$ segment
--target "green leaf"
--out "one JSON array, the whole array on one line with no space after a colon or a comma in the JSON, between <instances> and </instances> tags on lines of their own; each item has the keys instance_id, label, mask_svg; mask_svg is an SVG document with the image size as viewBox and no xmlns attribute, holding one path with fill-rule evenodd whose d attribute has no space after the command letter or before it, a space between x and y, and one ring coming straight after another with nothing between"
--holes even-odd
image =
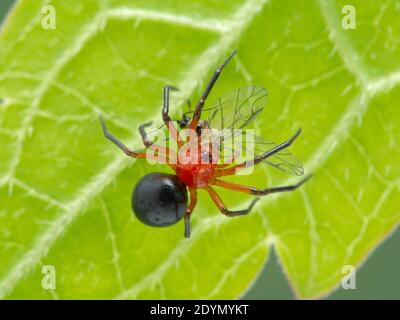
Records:
<instances>
[{"instance_id":1,"label":"green leaf","mask_svg":"<svg viewBox=\"0 0 400 320\"><path fill-rule=\"evenodd\" d=\"M357 28L345 30L341 25L343 1L292 1L260 0L200 1L118 0L77 2L24 0L18 3L2 28L0 40L0 145L0 298L176 298L236 298L243 294L260 271L272 248L276 251L295 294L300 298L317 298L327 294L340 284L344 265L358 266L399 223L400 150L397 142L400 138L399 90L400 74L399 59L400 55L398 18L400 1L377 2L353 1L357 16ZM291 149L303 162L307 173L315 176L296 192L264 197L249 216L231 219L221 216L203 191L192 220L192 238L184 240L182 223L169 228L153 229L143 225L133 217L130 206L131 190L140 177L147 173L167 169L126 157L102 136L97 113L103 114L112 132L131 147L140 147L137 125L150 120L160 120L162 86L169 84L182 88L173 101L173 113L179 116L187 96L196 101L213 70L233 48L238 48L238 54L220 77L209 101L238 87L249 84L266 86L270 95L268 106L258 120L258 134L279 142L288 138L301 126L304 131ZM299 180L260 164L252 175L234 177L235 181L259 187L285 185ZM43 30L41 7L46 4L55 5L58 25L55 30ZM43 265L54 265L57 276L57 290L46 290L41 287ZM251 198L219 190L228 207L245 207Z\"/></svg>"}]
</instances>

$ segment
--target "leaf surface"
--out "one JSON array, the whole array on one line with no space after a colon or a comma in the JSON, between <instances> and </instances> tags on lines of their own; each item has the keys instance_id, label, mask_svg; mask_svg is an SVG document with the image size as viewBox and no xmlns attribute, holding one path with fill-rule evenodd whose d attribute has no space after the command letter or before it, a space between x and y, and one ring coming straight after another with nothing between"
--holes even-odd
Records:
<instances>
[{"instance_id":1,"label":"leaf surface","mask_svg":"<svg viewBox=\"0 0 400 320\"><path fill-rule=\"evenodd\" d=\"M343 1L280 1L272 0L224 1L133 1L114 0L77 2L25 0L19 2L0 31L0 146L0 298L105 298L237 298L245 292L265 263L271 248L275 249L296 296L303 298L315 298L328 294L341 282L344 265L358 266L400 222L399 188L400 118L396 101L400 101L399 28L400 1L387 1L383 5L370 1L353 1L357 12L357 30L346 30L341 27ZM301 126L304 131L291 150L303 163L306 172L315 176L297 192L264 197L249 216L229 219L219 214L206 195L202 194L192 220L193 233L189 241L183 238L183 224L158 230L146 227L133 218L130 206L131 189L144 174L167 169L128 158L102 137L97 113L103 114L111 131L129 146L140 148L138 125L149 120L160 121L162 87L167 84L181 88L172 101L175 116L181 115L186 97L196 101L213 70L233 48L238 48L238 54L221 76L208 101L245 85L259 85L268 88L269 103L256 121L257 134L277 142L286 140ZM300 179L260 165L251 175L237 176L232 180L262 188L293 183ZM57 15L57 30L44 30L41 26L41 7L47 4L55 5ZM43 265L54 265L57 273L57 290L44 290L41 286ZM230 208L243 207L251 201L248 197L218 190Z\"/></svg>"}]
</instances>

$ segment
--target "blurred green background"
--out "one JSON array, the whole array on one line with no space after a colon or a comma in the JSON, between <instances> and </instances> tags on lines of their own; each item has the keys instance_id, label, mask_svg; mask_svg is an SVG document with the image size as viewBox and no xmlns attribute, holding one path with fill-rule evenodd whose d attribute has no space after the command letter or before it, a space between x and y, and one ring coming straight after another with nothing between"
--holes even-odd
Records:
<instances>
[{"instance_id":1,"label":"blurred green background","mask_svg":"<svg viewBox=\"0 0 400 320\"><path fill-rule=\"evenodd\" d=\"M398 230L388 238L385 243L378 248L368 259L364 265L357 271L356 280L356 290L344 290L339 288L328 297L330 299L400 299L400 279L399 275L400 265L400 259L399 255L400 249L400 231ZM262 272L253 286L243 297L245 299L292 299L293 295L284 274L282 272L275 254L273 253L270 257ZM13 0L0 0L0 22L4 19L15 1Z\"/></svg>"}]
</instances>

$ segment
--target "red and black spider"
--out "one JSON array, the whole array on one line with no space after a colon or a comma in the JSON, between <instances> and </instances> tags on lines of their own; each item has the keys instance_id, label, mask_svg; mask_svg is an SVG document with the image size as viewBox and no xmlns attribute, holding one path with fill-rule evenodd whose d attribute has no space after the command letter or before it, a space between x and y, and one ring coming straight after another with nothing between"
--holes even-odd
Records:
<instances>
[{"instance_id":1,"label":"red and black spider","mask_svg":"<svg viewBox=\"0 0 400 320\"><path fill-rule=\"evenodd\" d=\"M194 155L197 161L181 162L179 156L174 161L170 161L171 150L167 147L154 144L144 129L152 124L146 123L139 126L139 131L146 148L165 155L169 166L174 170L176 174L156 173L151 173L143 177L136 186L132 195L132 207L135 214L140 221L151 226L168 226L176 223L184 217L185 225L185 237L190 237L190 217L197 203L197 189L205 189L221 212L226 216L230 217L248 214L259 198L254 199L246 209L236 211L228 210L212 186L217 186L231 190L258 196L262 196L274 193L294 190L308 180L310 175L293 185L259 189L221 180L221 177L233 175L242 170L262 162L266 163L284 171L288 171L297 175L303 175L303 168L296 158L286 150L295 140L299 136L301 129L297 131L295 135L281 144L276 144L259 137L255 137L254 146L262 149L262 153L254 157L251 161L235 162L235 156L229 155L232 161L228 163L218 163L220 159L215 159L215 153L211 152L212 146L205 151L201 147L202 129L225 129L229 134L222 139L231 139L237 135L237 130L247 127L262 110L266 101L267 93L264 88L255 86L244 87L218 99L211 107L203 108L206 100L222 70L236 53L236 49L215 71L194 110L185 113L180 121L172 121L169 115L169 93L178 89L172 86L164 86L164 101L162 111L163 126L167 128L170 135L177 146L176 154L186 153L188 141L183 139L180 134L182 129L192 129L199 138L196 143L199 151ZM104 120L100 117L102 127L105 137L114 143L127 155L134 158L158 159L155 155L145 151L133 151L128 148L107 130ZM188 189L190 196L190 204L188 205ZM209 161L204 161L206 157Z\"/></svg>"}]
</instances>

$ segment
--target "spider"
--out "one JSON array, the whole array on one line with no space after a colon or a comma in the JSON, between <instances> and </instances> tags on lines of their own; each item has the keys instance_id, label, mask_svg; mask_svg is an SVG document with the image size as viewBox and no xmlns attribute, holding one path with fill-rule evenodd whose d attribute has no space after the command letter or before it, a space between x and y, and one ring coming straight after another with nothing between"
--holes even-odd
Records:
<instances>
[{"instance_id":1,"label":"spider","mask_svg":"<svg viewBox=\"0 0 400 320\"><path fill-rule=\"evenodd\" d=\"M240 216L248 214L260 198L256 197L247 208L235 211L227 209L214 187L216 186L235 191L257 196L264 196L270 194L295 190L309 179L310 175L302 179L298 184L261 189L221 180L225 176L234 175L240 171L262 162L284 171L288 171L297 175L302 175L304 171L298 160L286 150L296 139L301 132L301 128L289 139L279 144L268 141L260 137L255 137L254 145L261 148L262 152L249 161L237 162L234 154L229 156L231 161L227 163L219 163L222 157L218 152L220 148L219 144L205 143L206 148L197 148L188 162L181 161L179 155L187 155L187 150L188 141L181 137L182 129L191 129L198 138L195 147L202 147L202 131L209 129L227 129L229 139L237 137L237 129L242 129L248 126L262 110L266 101L267 93L264 88L255 86L244 87L219 98L215 104L205 108L206 100L225 66L235 56L235 49L222 64L215 70L194 110L184 113L181 120L173 121L169 114L169 102L170 92L179 90L173 86L165 86L163 92L163 105L161 113L164 127L168 129L169 135L176 144L178 157L171 161L171 150L167 147L155 144L149 137L145 129L150 126L151 122L140 125L138 129L145 147L155 152L154 154L144 151L133 151L128 148L108 130L103 119L100 114L101 125L105 137L115 144L127 155L134 158L157 159L156 154L163 154L168 159L166 163L174 170L176 174L156 173L151 173L144 176L137 184L132 194L132 209L137 218L146 225L161 227L172 225L184 218L184 234L185 238L190 238L190 217L197 204L197 189L204 189L209 195L222 214L229 217ZM188 205L188 190L191 198Z\"/></svg>"}]
</instances>

